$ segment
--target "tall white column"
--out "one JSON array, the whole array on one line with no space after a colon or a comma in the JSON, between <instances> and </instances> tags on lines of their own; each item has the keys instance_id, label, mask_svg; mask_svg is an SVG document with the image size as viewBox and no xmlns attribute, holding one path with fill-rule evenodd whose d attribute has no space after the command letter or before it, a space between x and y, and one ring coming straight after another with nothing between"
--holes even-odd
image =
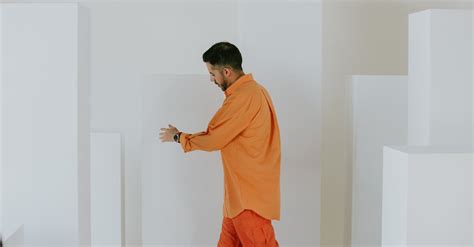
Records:
<instances>
[{"instance_id":1,"label":"tall white column","mask_svg":"<svg viewBox=\"0 0 474 247\"><path fill-rule=\"evenodd\" d=\"M2 241L3 237L3 202L3 180L4 182L3 175L3 158L2 153L3 149L2 147L3 141L3 137L2 133L3 125L3 85L2 62L2 56L3 58L1 46L2 48L2 33L3 35L2 28L3 25L2 22L3 19L2 16L3 11L2 10L3 6L1 4L0 6L0 241Z\"/></svg>"},{"instance_id":2,"label":"tall white column","mask_svg":"<svg viewBox=\"0 0 474 247\"><path fill-rule=\"evenodd\" d=\"M474 205L474 169L472 169L471 186L472 191L471 197L472 201L472 205ZM474 207L472 213L471 211L472 217L471 228L472 232L472 244L474 244ZM473 60L471 64L471 85L474 85L474 60ZM474 33L474 12L471 16L471 40ZM474 43L473 41L471 44L471 58L474 59ZM472 108L474 111L474 86L472 88L472 96L471 94L472 102ZM473 143L474 145L474 131L473 131L472 130L471 143ZM474 118L474 114L472 114L472 129L474 130ZM473 159L471 167L474 167L474 161Z\"/></svg>"},{"instance_id":3,"label":"tall white column","mask_svg":"<svg viewBox=\"0 0 474 247\"><path fill-rule=\"evenodd\" d=\"M2 131L4 221L5 225L24 225L25 245L48 245L73 246L90 243L90 204L89 131L88 40L85 10L73 3L66 4L2 4L2 20L1 33L3 110L2 114L3 122Z\"/></svg>"},{"instance_id":4,"label":"tall white column","mask_svg":"<svg viewBox=\"0 0 474 247\"><path fill-rule=\"evenodd\" d=\"M122 201L121 190L122 186L121 157L121 137L119 133L91 133L91 228L91 234L92 246L121 246L122 242Z\"/></svg>"},{"instance_id":5,"label":"tall white column","mask_svg":"<svg viewBox=\"0 0 474 247\"><path fill-rule=\"evenodd\" d=\"M417 145L471 146L472 142L472 46L472 10L427 10L409 15L409 120L408 145Z\"/></svg>"},{"instance_id":6,"label":"tall white column","mask_svg":"<svg viewBox=\"0 0 474 247\"><path fill-rule=\"evenodd\" d=\"M382 222L383 152L383 145L405 145L407 141L407 76L380 76L358 75L351 77L349 84L350 91L348 95L351 99L350 118L350 126L348 126L352 133L352 162L353 166L352 185L352 247L380 246L382 234L381 233Z\"/></svg>"}]
</instances>

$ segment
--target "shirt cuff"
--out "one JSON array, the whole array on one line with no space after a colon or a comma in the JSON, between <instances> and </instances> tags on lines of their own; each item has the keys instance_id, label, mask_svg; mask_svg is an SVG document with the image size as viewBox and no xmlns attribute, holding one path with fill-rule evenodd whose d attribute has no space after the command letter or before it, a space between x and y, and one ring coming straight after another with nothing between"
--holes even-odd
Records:
<instances>
[{"instance_id":1,"label":"shirt cuff","mask_svg":"<svg viewBox=\"0 0 474 247\"><path fill-rule=\"evenodd\" d=\"M190 135L191 134L189 134L182 132L180 136L180 140L179 141L182 148L184 152L187 152L186 149L185 150L187 140L186 137Z\"/></svg>"}]
</instances>

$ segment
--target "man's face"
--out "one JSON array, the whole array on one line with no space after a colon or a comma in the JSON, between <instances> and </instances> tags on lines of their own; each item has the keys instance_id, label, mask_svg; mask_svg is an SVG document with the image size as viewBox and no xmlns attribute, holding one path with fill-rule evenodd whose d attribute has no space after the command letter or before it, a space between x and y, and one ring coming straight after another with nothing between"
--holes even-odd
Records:
<instances>
[{"instance_id":1,"label":"man's face","mask_svg":"<svg viewBox=\"0 0 474 247\"><path fill-rule=\"evenodd\" d=\"M225 77L224 72L224 68L221 68L217 66L214 66L208 63L206 63L206 65L210 74L210 80L220 87L222 91L225 91L228 87L228 79Z\"/></svg>"}]
</instances>

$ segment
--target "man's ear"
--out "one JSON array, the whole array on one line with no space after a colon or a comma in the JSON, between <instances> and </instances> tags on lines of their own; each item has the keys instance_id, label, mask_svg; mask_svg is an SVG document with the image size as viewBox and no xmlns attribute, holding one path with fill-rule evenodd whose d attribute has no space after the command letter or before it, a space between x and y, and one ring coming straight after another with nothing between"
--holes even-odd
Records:
<instances>
[{"instance_id":1,"label":"man's ear","mask_svg":"<svg viewBox=\"0 0 474 247\"><path fill-rule=\"evenodd\" d=\"M228 67L224 67L224 74L226 77L230 77L232 72L232 70Z\"/></svg>"}]
</instances>

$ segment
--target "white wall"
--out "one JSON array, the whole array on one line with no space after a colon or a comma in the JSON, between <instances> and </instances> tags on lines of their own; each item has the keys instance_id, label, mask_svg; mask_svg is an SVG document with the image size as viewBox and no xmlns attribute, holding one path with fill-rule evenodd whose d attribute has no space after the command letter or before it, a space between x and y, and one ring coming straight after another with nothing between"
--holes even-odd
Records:
<instances>
[{"instance_id":1,"label":"white wall","mask_svg":"<svg viewBox=\"0 0 474 247\"><path fill-rule=\"evenodd\" d=\"M185 154L177 143L161 143L158 133L160 127L166 127L170 123L182 131L188 133L194 133L206 130L209 121L222 103L224 96L220 88L210 82L207 74L199 75L151 75L143 78L143 130L142 199L143 245L163 245L170 244L191 245L195 244L215 245L218 239L222 220L223 191L223 176L221 160L218 152L206 152L198 151Z\"/></svg>"},{"instance_id":2,"label":"white wall","mask_svg":"<svg viewBox=\"0 0 474 247\"><path fill-rule=\"evenodd\" d=\"M201 58L202 53L213 43L223 40L237 43L237 12L233 11L235 4L214 2L196 3L165 3L90 3L86 5L90 10L91 24L91 126L94 131L112 131L121 133L123 142L123 179L124 186L123 202L125 230L125 242L131 245L141 244L142 230L141 193L142 118L141 109L142 105L141 82L145 75L158 74L202 74L207 72Z\"/></svg>"},{"instance_id":3,"label":"white wall","mask_svg":"<svg viewBox=\"0 0 474 247\"><path fill-rule=\"evenodd\" d=\"M274 99L282 129L283 152L282 173L282 223L275 225L283 242L312 245L319 243L319 168L320 102L320 6L318 2L308 2L260 4L208 1L192 3L91 3L86 4L91 14L91 125L94 131L116 131L122 134L124 142L124 179L125 187L124 202L126 233L126 243L131 244L140 244L142 229L142 197L141 176L141 121L142 117L140 81L147 75L160 74L206 74L206 69L201 59L202 53L214 43L225 40L235 43L241 49L244 59L244 71L254 73L256 79L268 88ZM210 238L217 239L219 232L212 231L211 236L197 237L193 239L203 243ZM206 125L192 124L197 132ZM187 230L183 229L176 234L185 234ZM175 185L178 180L169 182ZM219 223L215 229L221 228ZM216 214L221 215L220 209Z\"/></svg>"},{"instance_id":4,"label":"white wall","mask_svg":"<svg viewBox=\"0 0 474 247\"><path fill-rule=\"evenodd\" d=\"M277 113L281 130L282 153L281 174L281 204L282 221L274 224L281 244L314 246L319 244L320 200L321 106L321 4L317 1L295 1L297 2L253 3L244 2L239 5L239 37L242 51L244 55L244 70L254 73L256 80L262 83L269 91L273 99Z\"/></svg>"},{"instance_id":5,"label":"white wall","mask_svg":"<svg viewBox=\"0 0 474 247\"><path fill-rule=\"evenodd\" d=\"M2 125L3 183L4 223L9 227L15 227L24 224L25 244L30 245L52 244L73 246L89 242L90 234L88 207L90 201L88 188L89 178L88 109L87 105L88 99L87 72L84 68L88 61L79 55L88 51L82 45L79 38L87 34L83 32L81 20L82 11L77 4L4 4L2 8L2 88L3 98Z\"/></svg>"}]
</instances>

